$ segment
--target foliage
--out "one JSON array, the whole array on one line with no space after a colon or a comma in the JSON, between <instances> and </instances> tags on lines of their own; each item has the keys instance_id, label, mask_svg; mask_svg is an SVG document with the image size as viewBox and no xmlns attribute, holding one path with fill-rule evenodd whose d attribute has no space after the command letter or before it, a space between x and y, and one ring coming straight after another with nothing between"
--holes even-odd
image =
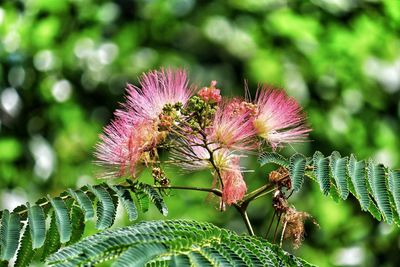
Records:
<instances>
[{"instance_id":1,"label":"foliage","mask_svg":"<svg viewBox=\"0 0 400 267\"><path fill-rule=\"evenodd\" d=\"M311 135L313 142L294 147L302 154L309 155L316 149L326 154L338 149L344 156L354 152L360 158L372 158L391 167L400 166L399 141L399 88L397 79L399 50L399 2L394 0L326 1L239 0L219 1L140 1L114 1L104 0L68 1L60 0L18 1L3 1L0 10L0 92L1 96L0 127L0 161L1 207L10 209L48 194L55 195L69 187L75 188L88 183L95 183L92 161L92 148L102 127L110 118L117 102L123 101L123 88L127 81L135 83L135 76L148 69L163 65L188 67L195 81L216 79L228 95L242 89L243 79L248 77L250 91L257 87L256 82L266 82L285 87L289 94L296 97L310 115L309 121L313 128ZM399 261L397 228L388 228L386 224L368 220L368 215L358 210L359 201L351 198L339 205L325 198L312 184L291 197L305 211L312 202L314 216L321 225L321 231L308 231L307 243L295 253L322 266L343 265L342 256L358 248L360 255L358 264L368 266L396 266ZM182 201L169 206L169 218L191 218L210 221L240 232L244 230L233 213L218 216L219 210L212 208L203 210L204 199L201 194L184 195L176 191L176 197ZM181 173L172 168L166 173L184 185L191 185L194 179L206 187L202 174ZM269 223L260 215L274 212L258 201L249 213L255 216L255 228L261 230ZM257 170L249 179L260 184L266 175ZM159 215L150 210L145 218L157 220ZM248 157L249 165L256 166L255 158ZM286 156L292 152L282 151ZM92 227L87 231L93 233Z\"/></svg>"},{"instance_id":2,"label":"foliage","mask_svg":"<svg viewBox=\"0 0 400 267\"><path fill-rule=\"evenodd\" d=\"M359 202L362 210L370 212L375 218L379 220L383 219L390 224L394 222L399 226L399 208L398 189L393 185L398 183L400 172L399 170L392 170L380 164L375 164L372 160L364 161L358 161L353 154L348 157L343 157L335 150L330 156L326 157L320 152L316 151L311 159L299 154L295 154L288 160L276 153L266 153L259 158L260 166L270 163L274 163L284 167L289 166L289 170L291 182L294 191L299 191L303 183L304 177L308 177L317 182L324 195L330 195L336 200L342 199L346 200L350 192Z\"/></svg>"},{"instance_id":3,"label":"foliage","mask_svg":"<svg viewBox=\"0 0 400 267\"><path fill-rule=\"evenodd\" d=\"M41 254L41 260L59 249L61 245L69 245L79 240L83 234L87 221L94 218L94 210L96 205L97 211L96 229L103 230L112 226L115 218L118 202L120 202L127 212L130 220L135 221L138 215L136 204L132 198L131 193L137 196L139 204L152 202L164 216L168 211L162 197L153 188L146 184L138 182L134 183L130 182L126 185L112 185L102 184L93 186L89 185L76 190L69 189L56 198L49 197L40 200L33 206L28 204L17 208L11 213L7 210L2 211L2 215L0 231L1 241L1 257L2 261L9 261L17 251L16 266L28 266L36 254ZM46 230L46 216L51 218L50 227ZM146 212L148 208L141 205L142 212ZM22 227L23 223L25 227L24 232Z\"/></svg>"},{"instance_id":4,"label":"foliage","mask_svg":"<svg viewBox=\"0 0 400 267\"><path fill-rule=\"evenodd\" d=\"M130 194L135 193L143 213L147 211L150 200L162 214L167 215L167 210L162 194L158 193L157 188L162 192L167 189L182 189L203 190L198 188L184 188L168 185L163 186L151 185L127 180L126 185L89 185L76 190L67 190L58 197L41 199L32 206L28 204L17 208L11 213L7 210L2 211L0 232L1 236L1 256L3 261L10 261L19 246L15 266L27 266L39 251L42 260L46 259L48 265L57 266L81 266L113 260L113 266L151 265L156 266L179 266L186 264L201 266L243 265L250 266L311 266L303 260L292 256L277 246L273 245L264 239L250 236L240 236L230 231L219 228L211 224L182 220L158 221L148 221L127 227L103 231L76 243L82 236L86 221L94 217L94 206L98 207L96 226L101 231L113 225L117 205L120 201L126 210L131 221L137 220L137 208ZM302 187L305 176L319 183L322 192L336 199L347 199L349 192L359 200L362 209L367 209L378 219L383 218L390 223L394 221L398 224L398 188L399 172L371 162L357 161L354 155L342 158L336 150L328 158L318 151L310 159L298 153L287 159L275 152L262 154L259 159L261 165L272 163L280 165L283 169L270 173L270 180L274 185L275 190L281 191L283 186L298 192ZM286 224L295 223L286 218L297 211L274 205L275 209L284 219L281 241L286 231L296 231ZM252 192L236 207L245 211L250 202L259 197L270 187L268 186ZM45 221L47 216L51 217L50 227L46 230ZM362 206L364 194L368 197L368 206ZM276 174L288 172L290 183L284 181L288 176ZM209 190L221 197L222 192ZM68 246L59 250L62 244ZM25 230L21 227L25 223Z\"/></svg>"},{"instance_id":5,"label":"foliage","mask_svg":"<svg viewBox=\"0 0 400 267\"><path fill-rule=\"evenodd\" d=\"M310 264L287 253L277 246L271 244L260 238L238 235L234 232L219 228L209 223L200 222L189 220L168 220L166 221L148 221L123 228L108 230L87 238L69 247L62 249L48 258L47 263L51 266L83 266L88 263L95 264L103 261L114 260L113 266L224 266L311 266Z\"/></svg>"}]
</instances>

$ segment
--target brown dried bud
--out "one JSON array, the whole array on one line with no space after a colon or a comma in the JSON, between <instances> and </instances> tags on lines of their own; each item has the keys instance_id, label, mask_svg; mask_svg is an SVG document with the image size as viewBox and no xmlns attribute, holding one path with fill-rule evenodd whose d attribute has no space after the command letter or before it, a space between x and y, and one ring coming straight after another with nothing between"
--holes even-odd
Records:
<instances>
[{"instance_id":1,"label":"brown dried bud","mask_svg":"<svg viewBox=\"0 0 400 267\"><path fill-rule=\"evenodd\" d=\"M269 173L269 177L268 177L270 182L277 185L278 188L286 187L289 191L290 190L292 186L291 185L291 181L290 179L288 170L285 168L281 167L276 170Z\"/></svg>"},{"instance_id":2,"label":"brown dried bud","mask_svg":"<svg viewBox=\"0 0 400 267\"><path fill-rule=\"evenodd\" d=\"M285 213L289 207L288 203L283 193L282 193L279 189L275 191L272 201L273 203L273 207L278 214L283 213Z\"/></svg>"},{"instance_id":3,"label":"brown dried bud","mask_svg":"<svg viewBox=\"0 0 400 267\"><path fill-rule=\"evenodd\" d=\"M304 238L305 229L304 228L304 223L307 219L311 219L312 217L311 215L305 212L297 211L294 207L289 207L283 217L283 221L282 221L284 233L284 239L293 239L293 246L295 249L299 248ZM313 223L318 226L319 226L314 219L313 218Z\"/></svg>"}]
</instances>

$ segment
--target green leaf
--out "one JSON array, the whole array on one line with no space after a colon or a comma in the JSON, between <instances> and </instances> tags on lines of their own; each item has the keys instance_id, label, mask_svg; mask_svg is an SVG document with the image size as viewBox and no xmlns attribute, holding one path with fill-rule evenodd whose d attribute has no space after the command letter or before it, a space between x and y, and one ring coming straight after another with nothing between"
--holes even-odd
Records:
<instances>
[{"instance_id":1,"label":"green leaf","mask_svg":"<svg viewBox=\"0 0 400 267\"><path fill-rule=\"evenodd\" d=\"M330 185L329 164L329 159L324 157L324 155L320 152L318 151L314 153L313 160L314 168L314 173L319 183L320 187L323 192L324 195L328 195L330 191Z\"/></svg>"},{"instance_id":2,"label":"green leaf","mask_svg":"<svg viewBox=\"0 0 400 267\"><path fill-rule=\"evenodd\" d=\"M61 245L60 240L60 236L59 232L57 228L56 216L54 210L51 215L51 218L50 227L47 233L45 243L44 241L43 251L41 259L43 260L49 255L53 253L59 249Z\"/></svg>"},{"instance_id":3,"label":"green leaf","mask_svg":"<svg viewBox=\"0 0 400 267\"><path fill-rule=\"evenodd\" d=\"M142 212L145 213L148 211L150 202L149 196L142 190L140 189L135 189L135 194L138 201L139 206Z\"/></svg>"},{"instance_id":4,"label":"green leaf","mask_svg":"<svg viewBox=\"0 0 400 267\"><path fill-rule=\"evenodd\" d=\"M347 199L348 195L349 195L349 191L347 179L347 171L348 159L347 157L341 158L340 154L339 153L335 151L331 156L331 165L330 163L332 175L334 179L339 192L340 197L344 200Z\"/></svg>"},{"instance_id":5,"label":"green leaf","mask_svg":"<svg viewBox=\"0 0 400 267\"><path fill-rule=\"evenodd\" d=\"M204 256L201 253L197 252L190 252L188 255L189 258L191 263L191 266L207 266L211 267L213 266L209 260Z\"/></svg>"},{"instance_id":6,"label":"green leaf","mask_svg":"<svg viewBox=\"0 0 400 267\"><path fill-rule=\"evenodd\" d=\"M379 221L383 220L382 219L381 213L380 212L378 208L372 200L370 199L369 203L368 210L374 218L378 220Z\"/></svg>"},{"instance_id":7,"label":"green leaf","mask_svg":"<svg viewBox=\"0 0 400 267\"><path fill-rule=\"evenodd\" d=\"M393 171L381 165L375 165L371 159L367 165L365 160L358 161L354 155L342 158L339 152L334 151L329 157L325 157L320 151L314 153L312 160L306 159L305 176L319 183L321 189L325 195L329 195L336 201L343 199L347 199L350 193L354 195L360 203L361 209L369 212L378 220L384 219L388 223L394 223L400 227L400 171ZM292 176L295 168L295 162L299 161L300 157L295 154L290 159L292 165L289 166L293 187L297 189L300 182L296 183Z\"/></svg>"},{"instance_id":8,"label":"green leaf","mask_svg":"<svg viewBox=\"0 0 400 267\"><path fill-rule=\"evenodd\" d=\"M42 246L45 240L46 233L46 229L45 214L42 208L38 205L30 206L27 203L28 213L28 222L30 226L30 231L32 243L32 248L34 249L38 248Z\"/></svg>"},{"instance_id":9,"label":"green leaf","mask_svg":"<svg viewBox=\"0 0 400 267\"><path fill-rule=\"evenodd\" d=\"M85 214L85 221L92 219L94 217L94 213L93 204L89 197L83 192L80 190L75 190L69 189L69 191L70 195L74 197L74 198L78 203L79 205L83 210Z\"/></svg>"},{"instance_id":10,"label":"green leaf","mask_svg":"<svg viewBox=\"0 0 400 267\"><path fill-rule=\"evenodd\" d=\"M96 229L103 230L110 227L113 223L116 215L116 206L117 198L113 198L106 189L102 186L88 186L91 192L98 198L97 207L97 214L98 220L97 218Z\"/></svg>"},{"instance_id":11,"label":"green leaf","mask_svg":"<svg viewBox=\"0 0 400 267\"><path fill-rule=\"evenodd\" d=\"M385 219L389 224L392 223L393 216L390 204L389 195L386 185L385 174L385 170L382 164L375 165L372 161L369 164L369 169L370 185L372 189L373 194L376 201L379 209L382 213L384 215Z\"/></svg>"},{"instance_id":12,"label":"green leaf","mask_svg":"<svg viewBox=\"0 0 400 267\"><path fill-rule=\"evenodd\" d=\"M138 182L138 183L135 184L135 188L138 189L147 195L152 203L153 203L160 212L162 214L166 217L168 213L168 209L161 195L151 186L147 184Z\"/></svg>"},{"instance_id":13,"label":"green leaf","mask_svg":"<svg viewBox=\"0 0 400 267\"><path fill-rule=\"evenodd\" d=\"M389 173L389 189L393 196L395 205L396 207L397 213L400 214L400 170L391 170Z\"/></svg>"},{"instance_id":14,"label":"green leaf","mask_svg":"<svg viewBox=\"0 0 400 267\"><path fill-rule=\"evenodd\" d=\"M278 165L282 167L289 168L289 164L288 160L281 155L277 153L273 152L265 152L259 156L258 161L260 165L261 166L265 165L269 163L273 163Z\"/></svg>"},{"instance_id":15,"label":"green leaf","mask_svg":"<svg viewBox=\"0 0 400 267\"><path fill-rule=\"evenodd\" d=\"M284 251L279 247L271 244L261 238L246 236L240 236L230 231L220 228L208 223L185 220L172 220L170 221L148 221L127 227L107 230L84 239L75 244L60 250L48 258L46 263L51 266L79 266L87 264L93 265L111 259L116 267L123 266L312 266L306 262Z\"/></svg>"},{"instance_id":16,"label":"green leaf","mask_svg":"<svg viewBox=\"0 0 400 267\"><path fill-rule=\"evenodd\" d=\"M349 164L350 168L349 173L357 195L355 196L359 199L361 206L362 210L367 210L369 206L370 199L368 193L366 182L365 161L356 161L355 156L351 155Z\"/></svg>"},{"instance_id":17,"label":"green leaf","mask_svg":"<svg viewBox=\"0 0 400 267\"><path fill-rule=\"evenodd\" d=\"M54 210L57 226L60 236L60 241L61 243L65 243L69 241L71 236L72 230L71 223L69 215L69 212L65 203L60 197L58 197L53 199L49 198L51 204Z\"/></svg>"},{"instance_id":18,"label":"green leaf","mask_svg":"<svg viewBox=\"0 0 400 267\"><path fill-rule=\"evenodd\" d=\"M0 238L1 250L1 260L9 261L14 255L18 247L21 228L20 215L16 213L12 213L10 214L8 210L4 210L2 215L0 231L1 239Z\"/></svg>"},{"instance_id":19,"label":"green leaf","mask_svg":"<svg viewBox=\"0 0 400 267\"><path fill-rule=\"evenodd\" d=\"M136 206L133 200L129 191L120 186L111 186L111 187L117 195L120 201L127 212L129 220L131 221L135 221L137 219L138 215Z\"/></svg>"},{"instance_id":20,"label":"green leaf","mask_svg":"<svg viewBox=\"0 0 400 267\"><path fill-rule=\"evenodd\" d=\"M125 251L113 265L115 267L120 267L141 266L145 266L146 263L154 258L158 255L168 252L166 248L163 244L145 244L136 247L132 247Z\"/></svg>"},{"instance_id":21,"label":"green leaf","mask_svg":"<svg viewBox=\"0 0 400 267\"><path fill-rule=\"evenodd\" d=\"M171 258L170 266L173 267L186 266L190 266L190 260L187 255L183 255L185 254L181 255L173 255L172 260Z\"/></svg>"},{"instance_id":22,"label":"green leaf","mask_svg":"<svg viewBox=\"0 0 400 267\"><path fill-rule=\"evenodd\" d=\"M28 224L25 229L24 233L22 237L20 246L18 250L17 255L16 261L14 265L14 267L22 267L29 266L36 252L36 250L32 248L32 243L30 225Z\"/></svg>"},{"instance_id":23,"label":"green leaf","mask_svg":"<svg viewBox=\"0 0 400 267\"><path fill-rule=\"evenodd\" d=\"M68 243L66 244L68 245L72 244L78 241L82 236L84 232L85 223L84 222L84 215L82 211L78 206L72 205L71 210L71 215L70 213L72 229L71 236L71 237Z\"/></svg>"},{"instance_id":24,"label":"green leaf","mask_svg":"<svg viewBox=\"0 0 400 267\"><path fill-rule=\"evenodd\" d=\"M303 155L299 154L294 154L290 159L289 169L292 186L294 191L298 191L301 187L303 183L305 171L306 163L306 159Z\"/></svg>"}]
</instances>

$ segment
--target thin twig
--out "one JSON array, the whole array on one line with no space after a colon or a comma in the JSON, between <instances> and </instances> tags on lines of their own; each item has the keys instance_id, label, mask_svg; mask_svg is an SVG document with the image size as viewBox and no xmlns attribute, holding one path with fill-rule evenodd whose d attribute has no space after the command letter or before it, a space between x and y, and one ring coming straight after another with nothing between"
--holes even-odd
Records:
<instances>
[{"instance_id":1,"label":"thin twig","mask_svg":"<svg viewBox=\"0 0 400 267\"><path fill-rule=\"evenodd\" d=\"M200 191L213 193L214 194L218 196L222 196L222 192L220 190L213 188L202 188L198 187L182 186L166 186L154 185L153 188L169 189L186 190Z\"/></svg>"},{"instance_id":2,"label":"thin twig","mask_svg":"<svg viewBox=\"0 0 400 267\"><path fill-rule=\"evenodd\" d=\"M284 224L282 231L281 237L280 240L280 247L282 247L283 239L287 224L287 220Z\"/></svg>"},{"instance_id":3,"label":"thin twig","mask_svg":"<svg viewBox=\"0 0 400 267\"><path fill-rule=\"evenodd\" d=\"M281 214L282 216L281 212L278 216L278 218L276 226L274 233L273 242L274 243L276 242L277 230L278 232L279 225L281 218Z\"/></svg>"},{"instance_id":4,"label":"thin twig","mask_svg":"<svg viewBox=\"0 0 400 267\"><path fill-rule=\"evenodd\" d=\"M252 236L256 235L255 234L250 221L247 214L246 210L241 207L240 205L236 204L234 204L235 207L238 211L242 217L243 220L247 229L248 233Z\"/></svg>"},{"instance_id":5,"label":"thin twig","mask_svg":"<svg viewBox=\"0 0 400 267\"><path fill-rule=\"evenodd\" d=\"M265 238L267 239L272 225L276 214L276 210L275 209L269 225L268 228L267 232L266 233Z\"/></svg>"}]
</instances>

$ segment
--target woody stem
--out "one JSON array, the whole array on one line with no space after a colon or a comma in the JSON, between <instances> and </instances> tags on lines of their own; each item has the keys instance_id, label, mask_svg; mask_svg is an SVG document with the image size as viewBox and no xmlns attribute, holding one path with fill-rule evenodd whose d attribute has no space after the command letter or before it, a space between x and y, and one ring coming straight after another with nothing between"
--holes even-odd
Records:
<instances>
[{"instance_id":1,"label":"woody stem","mask_svg":"<svg viewBox=\"0 0 400 267\"><path fill-rule=\"evenodd\" d=\"M218 196L222 196L222 192L220 190L213 188L203 188L199 187L181 186L162 186L154 185L153 188L171 189L184 190L189 190L198 191L209 192L214 194Z\"/></svg>"}]
</instances>

